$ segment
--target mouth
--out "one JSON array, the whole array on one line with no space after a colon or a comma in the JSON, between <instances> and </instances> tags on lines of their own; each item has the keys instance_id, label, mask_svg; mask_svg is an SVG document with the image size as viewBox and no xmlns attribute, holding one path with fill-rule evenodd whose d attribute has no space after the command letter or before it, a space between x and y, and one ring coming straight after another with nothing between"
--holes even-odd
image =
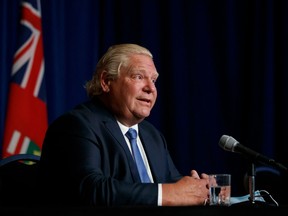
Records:
<instances>
[{"instance_id":1,"label":"mouth","mask_svg":"<svg viewBox=\"0 0 288 216\"><path fill-rule=\"evenodd\" d=\"M151 100L145 98L144 98L137 99L141 102L144 102L146 104L151 104Z\"/></svg>"}]
</instances>

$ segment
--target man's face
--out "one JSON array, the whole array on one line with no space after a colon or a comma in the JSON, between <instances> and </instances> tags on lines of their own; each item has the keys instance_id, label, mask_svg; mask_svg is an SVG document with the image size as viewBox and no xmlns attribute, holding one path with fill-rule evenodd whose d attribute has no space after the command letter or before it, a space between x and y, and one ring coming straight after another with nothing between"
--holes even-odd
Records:
<instances>
[{"instance_id":1,"label":"man's face","mask_svg":"<svg viewBox=\"0 0 288 216\"><path fill-rule=\"evenodd\" d=\"M126 67L122 66L120 70L120 75L118 79L110 81L110 85L109 100L113 110L116 116L119 121L125 124L137 123L150 115L150 112L154 105L156 101L157 95L157 90L155 84L158 74L153 61L149 56L141 55L134 55L131 60L129 65Z\"/></svg>"}]
</instances>

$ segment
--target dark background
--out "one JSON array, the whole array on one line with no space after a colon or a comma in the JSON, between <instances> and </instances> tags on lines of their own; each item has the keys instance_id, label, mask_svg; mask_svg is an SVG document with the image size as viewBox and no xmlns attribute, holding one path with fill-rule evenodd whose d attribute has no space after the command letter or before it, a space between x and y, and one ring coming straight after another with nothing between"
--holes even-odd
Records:
<instances>
[{"instance_id":1,"label":"dark background","mask_svg":"<svg viewBox=\"0 0 288 216\"><path fill-rule=\"evenodd\" d=\"M288 162L287 138L288 128L288 24L288 1L278 0L115 0L42 0L42 20L45 61L45 76L49 124L57 117L77 104L87 99L83 86L91 77L98 60L110 45L118 43L136 43L146 47L154 54L154 60L160 75L157 82L158 92L158 100L148 120L163 132L167 139L174 162L183 174L188 174L192 168L204 173L218 173L223 172L232 174L232 196L246 195L243 184L243 176L251 166L250 162L240 154L225 151L218 146L219 138L224 134L232 136L244 145L287 166ZM19 0L0 0L0 87L0 140L2 140L13 55L16 50L17 26L20 13Z\"/></svg>"}]
</instances>

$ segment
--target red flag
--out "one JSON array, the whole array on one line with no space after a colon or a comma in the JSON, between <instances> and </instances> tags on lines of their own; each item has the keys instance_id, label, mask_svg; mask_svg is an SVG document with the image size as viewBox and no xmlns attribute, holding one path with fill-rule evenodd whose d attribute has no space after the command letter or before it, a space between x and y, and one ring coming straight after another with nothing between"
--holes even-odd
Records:
<instances>
[{"instance_id":1,"label":"red flag","mask_svg":"<svg viewBox=\"0 0 288 216\"><path fill-rule=\"evenodd\" d=\"M41 148L45 133L48 126L45 88L44 77L44 60L42 34L41 11L40 0L31 0L21 2L21 15L19 37L19 47L14 56L11 77L11 82L9 88L9 93L7 111L5 123L4 140L2 154L2 158L15 154L24 153L28 153L37 155L41 155Z\"/></svg>"}]
</instances>

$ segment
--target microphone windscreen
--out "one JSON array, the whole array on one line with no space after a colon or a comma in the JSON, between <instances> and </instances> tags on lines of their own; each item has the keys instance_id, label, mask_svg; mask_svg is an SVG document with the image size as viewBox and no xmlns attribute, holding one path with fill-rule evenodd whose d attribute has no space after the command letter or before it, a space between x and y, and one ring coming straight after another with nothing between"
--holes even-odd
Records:
<instances>
[{"instance_id":1,"label":"microphone windscreen","mask_svg":"<svg viewBox=\"0 0 288 216\"><path fill-rule=\"evenodd\" d=\"M219 146L225 150L227 151L231 151L234 152L234 149L235 147L238 143L239 142L232 137L227 135L222 135L222 136L219 141Z\"/></svg>"}]
</instances>

